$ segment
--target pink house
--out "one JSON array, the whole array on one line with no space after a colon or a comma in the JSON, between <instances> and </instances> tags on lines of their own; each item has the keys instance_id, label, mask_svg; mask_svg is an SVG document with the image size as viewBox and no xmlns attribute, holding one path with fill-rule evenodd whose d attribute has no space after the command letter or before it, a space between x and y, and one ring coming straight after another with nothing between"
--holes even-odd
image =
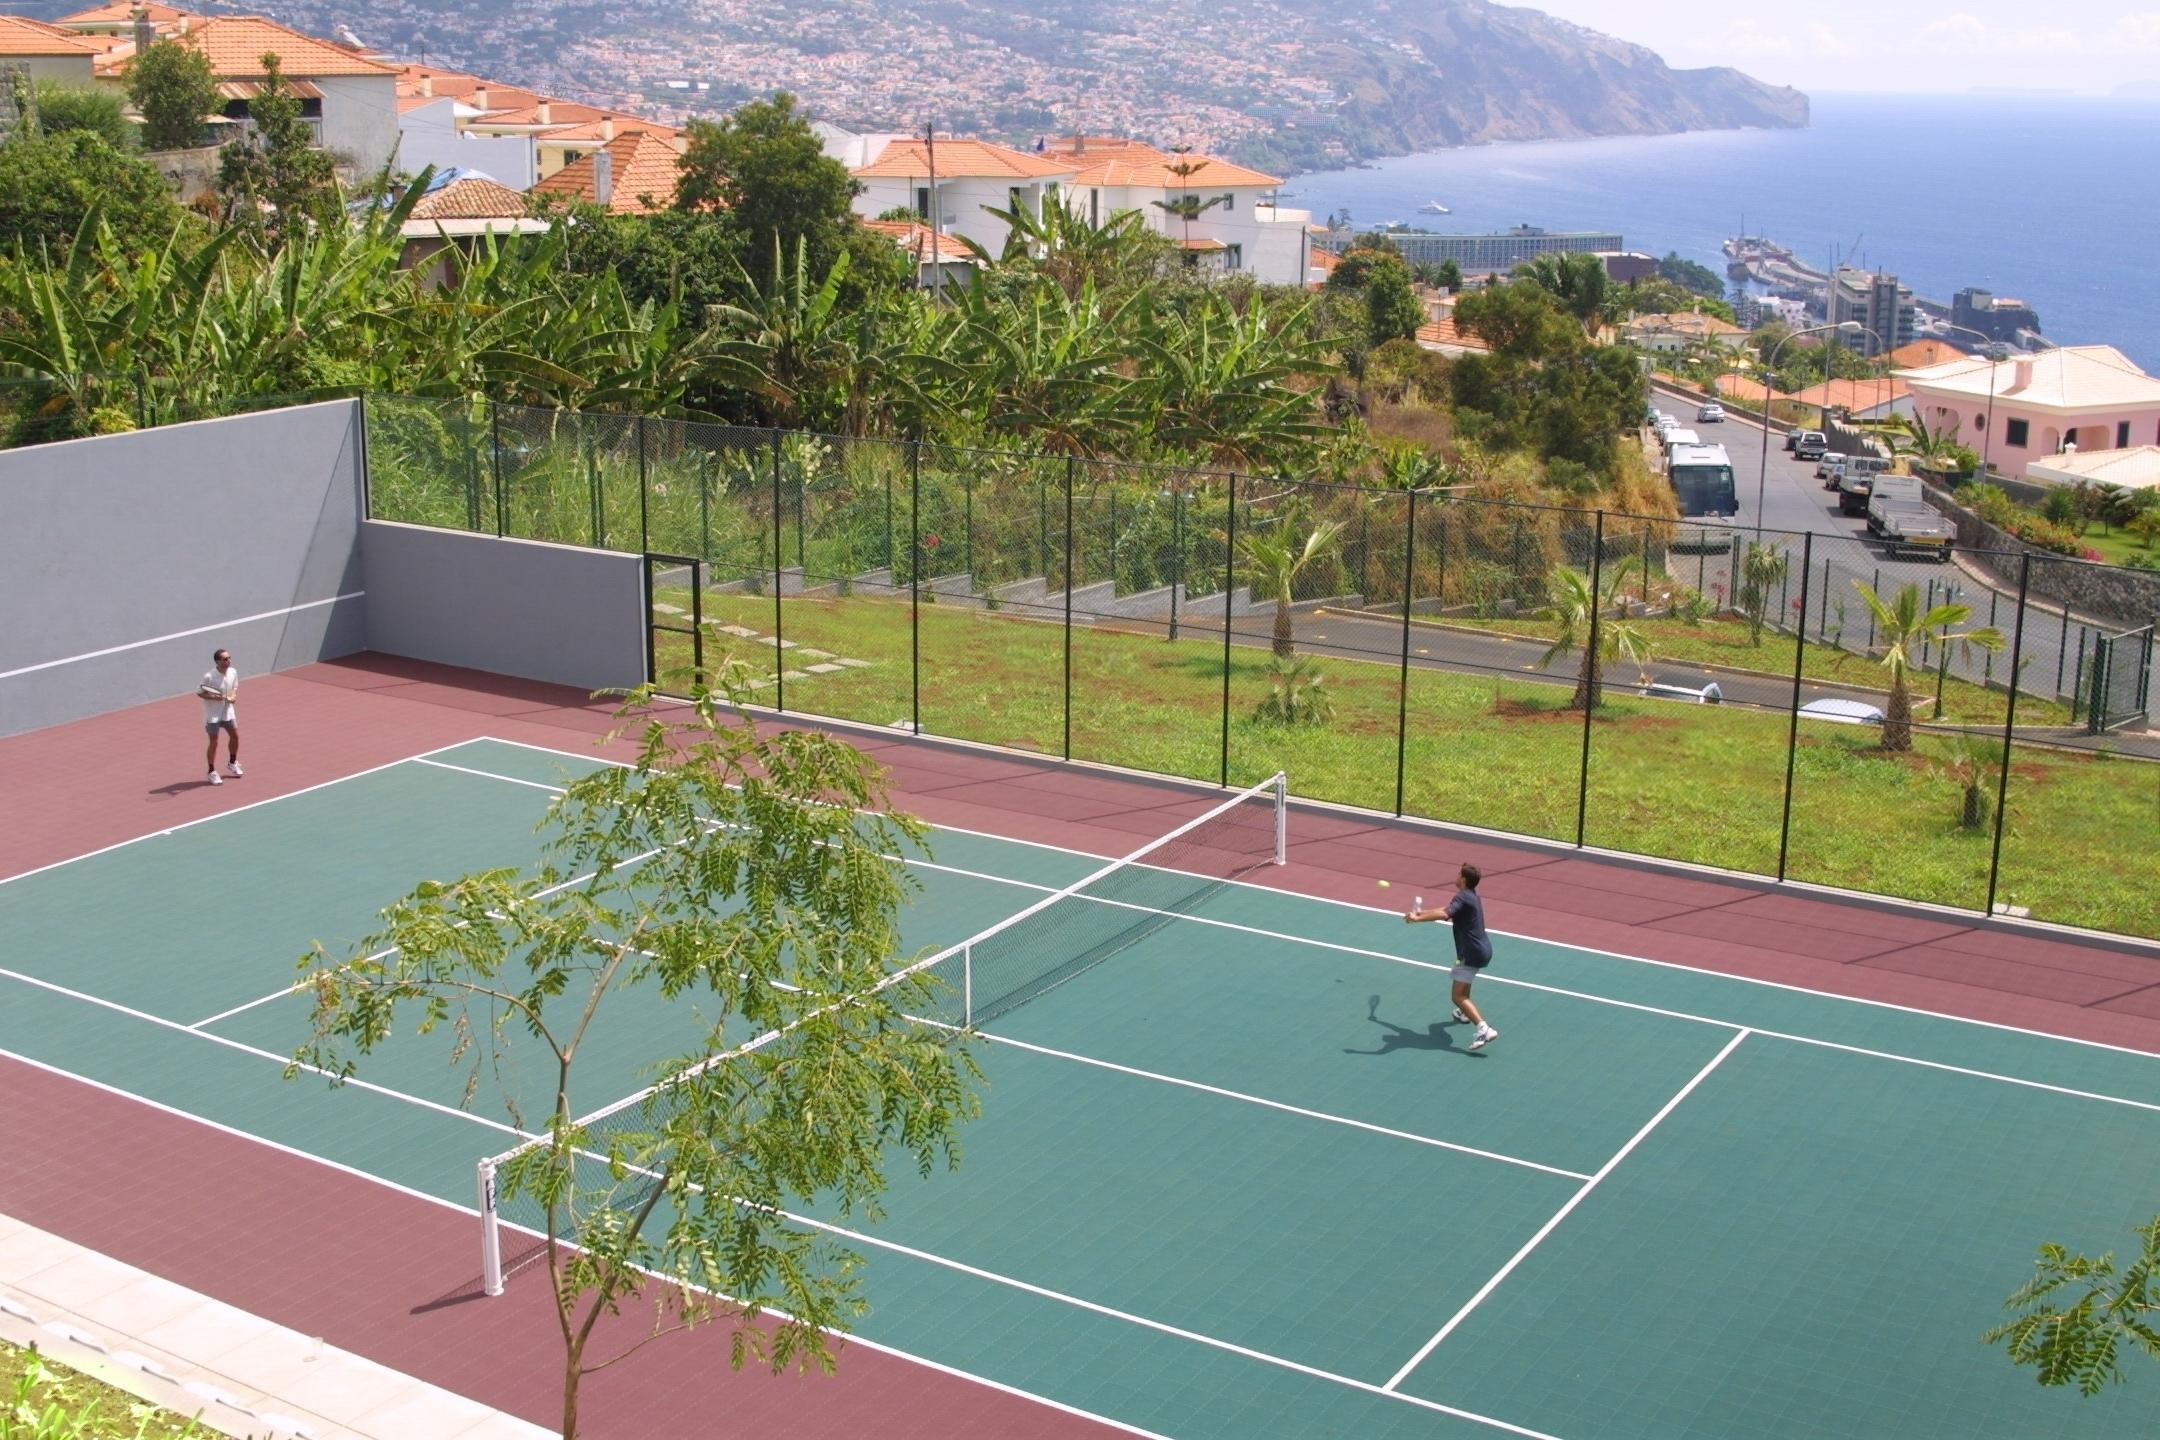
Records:
<instances>
[{"instance_id":1,"label":"pink house","mask_svg":"<svg viewBox=\"0 0 2160 1440\"><path fill-rule=\"evenodd\" d=\"M2160 443L2160 383L2111 346L2064 347L1999 361L1972 356L1894 373L1910 387L1914 414L1932 429L1944 429L1977 452L1998 473L2023 479L2029 465L2068 451L2092 452Z\"/></svg>"}]
</instances>

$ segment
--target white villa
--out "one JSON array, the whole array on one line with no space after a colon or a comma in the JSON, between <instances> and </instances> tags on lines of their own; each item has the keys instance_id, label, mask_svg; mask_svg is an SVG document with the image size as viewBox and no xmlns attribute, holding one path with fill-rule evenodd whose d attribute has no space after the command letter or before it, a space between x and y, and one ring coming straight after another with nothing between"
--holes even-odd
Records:
<instances>
[{"instance_id":1,"label":"white villa","mask_svg":"<svg viewBox=\"0 0 2160 1440\"><path fill-rule=\"evenodd\" d=\"M969 238L994 255L1005 245L1007 226L988 211L1018 207L1039 217L1045 204L1060 203L1097 225L1121 212L1138 212L1156 230L1183 245L1196 265L1223 273L1250 273L1264 283L1303 286L1315 278L1308 212L1281 209L1273 203L1280 179L1209 156L1169 152L1132 140L1085 136L1059 138L1030 153L979 140L939 139L933 147L920 136L860 136L821 124L819 131L829 153L847 163L861 187L854 209L866 219L904 208L946 233ZM1189 221L1172 207L1194 211Z\"/></svg>"}]
</instances>

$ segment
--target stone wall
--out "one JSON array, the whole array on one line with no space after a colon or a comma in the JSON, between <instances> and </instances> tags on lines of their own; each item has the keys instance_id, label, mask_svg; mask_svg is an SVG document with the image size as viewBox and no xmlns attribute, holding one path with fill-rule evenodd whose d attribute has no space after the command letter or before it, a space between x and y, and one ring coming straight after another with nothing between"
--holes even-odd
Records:
<instances>
[{"instance_id":1,"label":"stone wall","mask_svg":"<svg viewBox=\"0 0 2160 1440\"><path fill-rule=\"evenodd\" d=\"M2033 555L2028 592L2034 597L2068 607L2074 613L2127 628L2160 622L2160 571L2146 571L2068 558L2038 549L1986 521L1952 497L1952 493L1923 476L1923 483L1930 502L1955 524L1963 560L1979 565L2014 590L2019 581L2022 555Z\"/></svg>"}]
</instances>

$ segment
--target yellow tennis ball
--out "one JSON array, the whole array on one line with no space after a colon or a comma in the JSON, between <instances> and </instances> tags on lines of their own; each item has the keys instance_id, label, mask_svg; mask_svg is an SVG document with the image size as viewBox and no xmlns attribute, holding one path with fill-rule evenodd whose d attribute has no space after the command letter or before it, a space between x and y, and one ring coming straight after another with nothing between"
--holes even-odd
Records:
<instances>
[{"instance_id":1,"label":"yellow tennis ball","mask_svg":"<svg viewBox=\"0 0 2160 1440\"><path fill-rule=\"evenodd\" d=\"M1376 882L1379 888L1390 888L1390 882L1383 879Z\"/></svg>"}]
</instances>

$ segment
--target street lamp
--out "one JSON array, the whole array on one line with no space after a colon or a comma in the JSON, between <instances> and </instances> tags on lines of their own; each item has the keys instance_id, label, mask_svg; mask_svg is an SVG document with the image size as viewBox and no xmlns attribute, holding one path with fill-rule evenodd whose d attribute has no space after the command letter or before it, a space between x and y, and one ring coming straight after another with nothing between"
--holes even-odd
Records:
<instances>
[{"instance_id":1,"label":"street lamp","mask_svg":"<svg viewBox=\"0 0 2160 1440\"><path fill-rule=\"evenodd\" d=\"M1867 329L1854 321L1844 321L1789 332L1775 343L1765 358L1762 378L1765 392L1763 406L1762 446L1758 482L1756 535L1759 544L1763 525L1769 436L1772 415L1770 397L1776 357L1787 343L1802 336L1829 332L1859 333Z\"/></svg>"},{"instance_id":2,"label":"street lamp","mask_svg":"<svg viewBox=\"0 0 2160 1440\"><path fill-rule=\"evenodd\" d=\"M1989 385L1986 410L1982 424L1983 445L1981 455L1981 474L1984 478L1988 474L1992 435L1992 412L1997 370L2003 357L1998 353L2003 348L1996 338L1972 328L1939 321L1937 328L1968 334L1985 342L1980 357L1987 361Z\"/></svg>"}]
</instances>

